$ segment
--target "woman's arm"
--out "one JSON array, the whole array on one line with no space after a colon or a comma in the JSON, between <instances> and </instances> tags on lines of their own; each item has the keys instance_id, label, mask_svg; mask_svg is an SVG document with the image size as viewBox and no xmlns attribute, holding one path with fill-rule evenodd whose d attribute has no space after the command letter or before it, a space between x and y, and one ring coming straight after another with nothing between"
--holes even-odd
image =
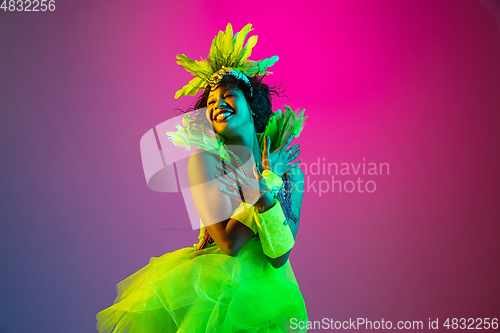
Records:
<instances>
[{"instance_id":1,"label":"woman's arm","mask_svg":"<svg viewBox=\"0 0 500 333\"><path fill-rule=\"evenodd\" d=\"M254 235L253 231L248 227L237 220L231 218L233 210L229 197L220 192L218 189L222 184L215 180L214 175L219 173L215 167L219 163L216 156L198 148L191 156L188 165L188 174L192 196L199 215L206 228L214 240L222 251L231 256L236 256L239 252Z\"/></svg>"},{"instance_id":2,"label":"woman's arm","mask_svg":"<svg viewBox=\"0 0 500 333\"><path fill-rule=\"evenodd\" d=\"M295 167L290 169L292 184L292 191L291 196L292 204L291 208L294 215L300 222L300 216L303 196L304 188L304 173L299 167ZM277 258L273 258L267 257L269 262L271 263L273 267L278 268L285 264L288 259L291 250L283 255ZM295 240L298 231L299 223L295 224L293 222L288 224Z\"/></svg>"}]
</instances>

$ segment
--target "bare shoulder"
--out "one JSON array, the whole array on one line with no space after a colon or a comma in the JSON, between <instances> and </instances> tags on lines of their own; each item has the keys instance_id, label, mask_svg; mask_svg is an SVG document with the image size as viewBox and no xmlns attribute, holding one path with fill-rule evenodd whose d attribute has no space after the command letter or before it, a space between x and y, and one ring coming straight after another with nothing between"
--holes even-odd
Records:
<instances>
[{"instance_id":1,"label":"bare shoulder","mask_svg":"<svg viewBox=\"0 0 500 333\"><path fill-rule=\"evenodd\" d=\"M194 151L193 151L190 156L188 166L190 168L202 168L207 166L207 165L212 163L215 158L215 155L210 153L207 151L203 149L198 149Z\"/></svg>"},{"instance_id":2,"label":"bare shoulder","mask_svg":"<svg viewBox=\"0 0 500 333\"><path fill-rule=\"evenodd\" d=\"M214 174L215 170L215 166L217 163L217 158L214 154L210 153L205 150L201 149L196 149L190 156L188 164L188 175L191 185L199 184L204 183Z\"/></svg>"}]
</instances>

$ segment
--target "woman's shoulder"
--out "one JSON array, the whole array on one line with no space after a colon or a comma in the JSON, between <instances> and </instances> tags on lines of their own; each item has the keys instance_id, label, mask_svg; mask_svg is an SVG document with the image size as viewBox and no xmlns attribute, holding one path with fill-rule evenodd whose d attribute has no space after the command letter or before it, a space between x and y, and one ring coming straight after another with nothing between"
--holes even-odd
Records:
<instances>
[{"instance_id":1,"label":"woman's shoulder","mask_svg":"<svg viewBox=\"0 0 500 333\"><path fill-rule=\"evenodd\" d=\"M194 150L191 154L189 158L189 163L199 163L203 164L210 163L216 163L219 159L218 155L201 148Z\"/></svg>"},{"instance_id":2,"label":"woman's shoulder","mask_svg":"<svg viewBox=\"0 0 500 333\"><path fill-rule=\"evenodd\" d=\"M197 179L201 180L206 181L210 175L214 173L215 169L216 171L215 166L218 162L218 156L205 150L200 148L192 152L189 158L188 165L188 174L190 181Z\"/></svg>"}]
</instances>

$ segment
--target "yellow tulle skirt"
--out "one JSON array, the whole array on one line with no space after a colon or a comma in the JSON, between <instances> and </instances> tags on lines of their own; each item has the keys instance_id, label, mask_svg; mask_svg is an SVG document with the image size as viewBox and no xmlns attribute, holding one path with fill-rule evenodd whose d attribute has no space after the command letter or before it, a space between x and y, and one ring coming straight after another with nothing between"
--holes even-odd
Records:
<instances>
[{"instance_id":1,"label":"yellow tulle skirt","mask_svg":"<svg viewBox=\"0 0 500 333\"><path fill-rule=\"evenodd\" d=\"M214 243L203 249L195 252L196 245L190 248L183 248L150 260L149 264L117 285L118 295L113 305L97 314L97 327L99 332L164 333L227 333L246 332L250 333L279 332L305 332L306 330L291 330L290 323L308 320L304 301L289 261L280 268L273 268L263 253L259 238L254 236L245 246L236 257L228 256Z\"/></svg>"}]
</instances>

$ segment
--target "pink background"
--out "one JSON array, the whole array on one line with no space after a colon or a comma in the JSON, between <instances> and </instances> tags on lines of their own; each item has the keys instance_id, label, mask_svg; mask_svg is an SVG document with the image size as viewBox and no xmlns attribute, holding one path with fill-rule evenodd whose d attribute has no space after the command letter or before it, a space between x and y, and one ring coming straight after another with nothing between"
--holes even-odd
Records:
<instances>
[{"instance_id":1,"label":"pink background","mask_svg":"<svg viewBox=\"0 0 500 333\"><path fill-rule=\"evenodd\" d=\"M179 52L196 59L207 53L213 36L230 22L236 31L251 22L259 39L250 59L256 60L276 55L280 58L267 82L284 86L290 99L277 100L275 110L288 103L294 110L305 108L308 119L301 138L303 167L310 182L331 181L331 175L312 175L309 167L319 159L328 163L389 163L390 175L360 176L362 180L377 182L374 193L305 193L300 230L290 259L306 302L310 320L364 318L371 320L422 320L426 328L429 320L452 318L500 318L500 173L500 7L494 0L400 1L265 1L241 2L77 0L56 2L55 12L0 12L0 169L1 173L0 230L0 332L95 332L95 313L111 305L116 295L115 284L147 264L150 257L196 244L198 231L191 231L181 193L155 193L146 186L138 142L145 132L175 115L174 108L187 108L194 99L187 96L174 101L174 95L192 76L174 62ZM357 180L358 175L335 175L335 181Z\"/></svg>"}]
</instances>

